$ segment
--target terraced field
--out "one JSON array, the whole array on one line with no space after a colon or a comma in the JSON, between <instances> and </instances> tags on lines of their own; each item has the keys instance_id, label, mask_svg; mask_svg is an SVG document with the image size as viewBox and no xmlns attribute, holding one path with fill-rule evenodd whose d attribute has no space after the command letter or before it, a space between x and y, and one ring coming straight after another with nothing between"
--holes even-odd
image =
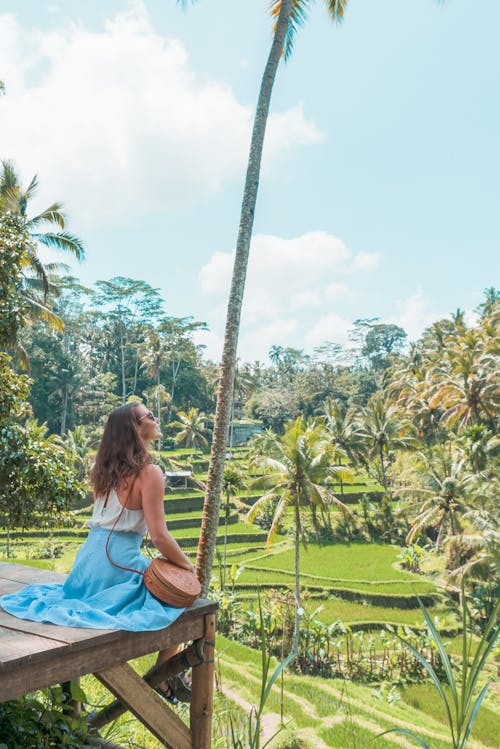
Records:
<instances>
[{"instance_id":1,"label":"terraced field","mask_svg":"<svg viewBox=\"0 0 500 749\"><path fill-rule=\"evenodd\" d=\"M455 614L432 579L403 571L398 564L398 548L388 545L363 543L318 545L311 542L306 550L301 550L301 583L304 608L326 624L340 619L353 628L373 630L375 641L380 642L377 633L386 623L416 625L422 621L416 595L423 598L433 614L445 622L450 634L458 627ZM284 715L292 719L295 732L309 747L334 747L345 749L367 749L371 747L416 746L405 738L387 737L374 741L377 733L396 724L414 727L423 738L430 739L433 749L448 749L442 717L435 713L435 699L429 703L427 692L401 690L401 700L394 706L376 697L374 688L339 681L286 674L284 688ZM249 607L255 605L256 588L294 588L294 564L292 542L289 537L278 537L270 550L266 548L267 533L257 526L250 524L233 507L227 525L227 563L242 569L234 588ZM78 548L87 533L85 523L91 512L91 504L76 510L74 527L56 529L49 537L46 533L13 534L11 545L16 561L68 572ZM258 653L225 638L218 637L218 672L226 697L245 710L258 699L259 679ZM202 517L203 492L192 486L185 490L170 490L165 497L165 509L169 529L194 560ZM486 710L471 747L486 749L496 746L491 736L500 734L500 720ZM344 496L356 501L361 493L368 493L374 502L380 488L359 477L355 485L343 486ZM280 690L276 687L270 698L264 731L277 727L280 710ZM160 747L157 741L139 732L133 736L136 744L148 749ZM248 489L240 493L239 499L250 505L260 494ZM222 512L217 547L221 552L224 544L224 521ZM101 688L87 679L91 699ZM177 450L174 459L182 461L187 453ZM48 558L56 546L62 552L60 556ZM236 463L243 461L244 451L235 454ZM5 546L5 536L0 537L0 554ZM245 681L241 679L241 664L245 664Z\"/></svg>"},{"instance_id":2,"label":"terraced field","mask_svg":"<svg viewBox=\"0 0 500 749\"><path fill-rule=\"evenodd\" d=\"M322 607L318 616L324 623L341 619L347 623L365 628L379 628L388 622L412 624L421 619L416 596L421 596L434 613L442 617L453 617L439 598L435 584L430 580L401 570L397 562L398 551L395 547L379 544L323 545L311 543L301 553L301 583L304 593L304 607L310 611ZM267 533L256 525L247 523L244 516L232 508L228 521L226 545L227 563L243 569L235 586L244 599L254 600L257 585L263 588L292 588L294 584L293 550L290 539L278 537L270 550L266 549ZM77 550L87 532L85 523L90 516L92 504L75 509L75 527L55 529L50 536L45 532L13 533L11 544L17 561L39 562L64 572L69 570ZM165 497L165 510L169 528L189 556L194 557L199 537L204 496L202 490L193 485L187 489L169 489ZM364 477L358 477L354 484L343 484L344 497L356 497L365 491L375 502L380 488ZM205 469L206 457L197 456L193 459L192 451L177 450L167 456L178 462L188 461ZM259 496L259 492L248 488L238 494L238 501L249 505ZM246 450L234 450L233 462L243 467ZM224 518L221 512L218 540L219 550L224 546ZM203 479L204 471L195 475L195 482ZM50 560L51 549L60 555Z\"/></svg>"}]
</instances>

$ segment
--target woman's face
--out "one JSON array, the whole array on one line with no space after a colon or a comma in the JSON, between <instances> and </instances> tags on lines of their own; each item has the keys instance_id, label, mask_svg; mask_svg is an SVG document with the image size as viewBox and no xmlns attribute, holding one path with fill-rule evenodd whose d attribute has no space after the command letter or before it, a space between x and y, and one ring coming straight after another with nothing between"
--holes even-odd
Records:
<instances>
[{"instance_id":1,"label":"woman's face","mask_svg":"<svg viewBox=\"0 0 500 749\"><path fill-rule=\"evenodd\" d=\"M148 443L162 436L157 420L153 413L141 404L136 407L136 415L139 425L139 432L144 442Z\"/></svg>"}]
</instances>

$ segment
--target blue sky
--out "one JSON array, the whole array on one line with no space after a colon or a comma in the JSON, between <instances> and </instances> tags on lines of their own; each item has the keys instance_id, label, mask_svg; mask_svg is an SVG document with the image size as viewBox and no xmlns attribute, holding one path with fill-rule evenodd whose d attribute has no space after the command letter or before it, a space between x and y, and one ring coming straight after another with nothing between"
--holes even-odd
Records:
<instances>
[{"instance_id":1,"label":"blue sky","mask_svg":"<svg viewBox=\"0 0 500 749\"><path fill-rule=\"evenodd\" d=\"M376 316L402 325L415 338L427 323L459 306L471 310L480 302L483 287L498 284L500 245L499 29L500 1L351 0L342 26L332 25L321 2L312 3L309 21L299 33L291 60L280 68L274 92L241 329L240 354L244 360L264 359L271 344L298 346L309 352L325 340L343 342L354 318ZM253 109L272 35L266 0L200 0L183 13L174 0L58 2L0 0L0 73L8 92L0 100L0 157L14 159L25 181L37 172L41 184L38 207L60 199L66 204L71 229L85 239L88 259L73 271L88 283L118 275L142 278L162 291L169 315L191 315L208 323L211 332L199 335L212 359L219 356Z\"/></svg>"}]
</instances>

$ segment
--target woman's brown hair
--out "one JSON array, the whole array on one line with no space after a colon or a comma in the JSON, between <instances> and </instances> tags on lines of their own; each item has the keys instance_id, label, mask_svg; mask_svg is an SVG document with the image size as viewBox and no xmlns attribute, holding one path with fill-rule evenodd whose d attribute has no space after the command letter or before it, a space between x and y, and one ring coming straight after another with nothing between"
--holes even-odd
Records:
<instances>
[{"instance_id":1,"label":"woman's brown hair","mask_svg":"<svg viewBox=\"0 0 500 749\"><path fill-rule=\"evenodd\" d=\"M136 411L137 403L128 403L112 411L108 418L96 457L95 464L91 472L90 477L96 497L103 496L107 500L112 489L128 486L128 479L136 476L143 466L152 462L151 458L139 433L139 422Z\"/></svg>"}]
</instances>

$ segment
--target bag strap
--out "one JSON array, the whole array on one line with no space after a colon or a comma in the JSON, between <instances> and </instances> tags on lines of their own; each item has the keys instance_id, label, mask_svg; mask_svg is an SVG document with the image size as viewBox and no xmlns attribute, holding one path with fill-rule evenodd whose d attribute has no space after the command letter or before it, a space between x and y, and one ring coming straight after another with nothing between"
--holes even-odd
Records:
<instances>
[{"instance_id":1,"label":"bag strap","mask_svg":"<svg viewBox=\"0 0 500 749\"><path fill-rule=\"evenodd\" d=\"M133 487L138 474L136 474L133 479L125 501L119 514L115 520L113 526L110 531L107 538L105 549L107 558L110 563L117 568L139 574L144 576L144 572L136 569L127 567L114 562L111 558L109 552L108 548L111 536L113 532L125 509L132 492Z\"/></svg>"}]
</instances>

